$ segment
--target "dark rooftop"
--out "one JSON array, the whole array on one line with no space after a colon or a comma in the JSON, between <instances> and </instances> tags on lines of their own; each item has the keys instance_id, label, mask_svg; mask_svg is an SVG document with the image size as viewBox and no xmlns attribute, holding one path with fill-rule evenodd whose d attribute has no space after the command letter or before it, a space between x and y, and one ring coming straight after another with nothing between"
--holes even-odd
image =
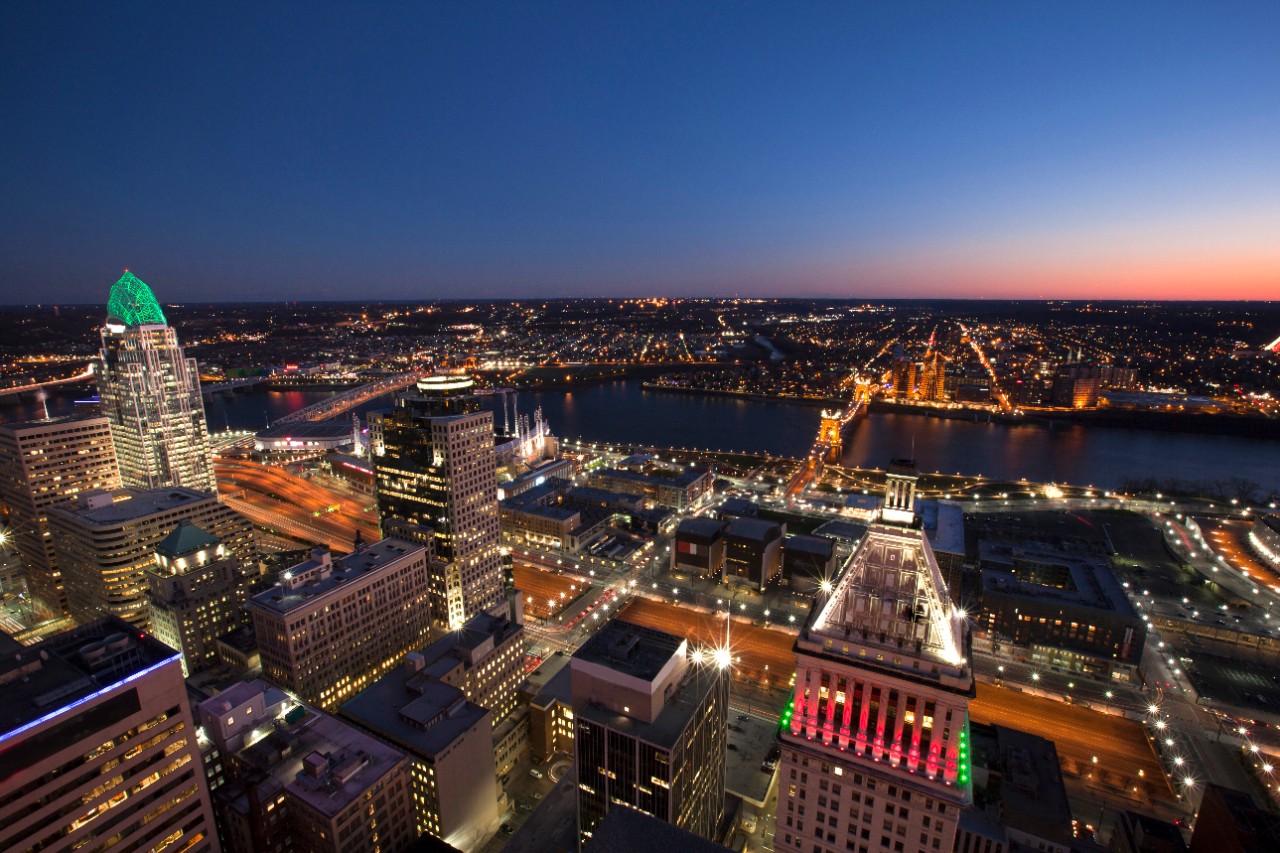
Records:
<instances>
[{"instance_id":1,"label":"dark rooftop","mask_svg":"<svg viewBox=\"0 0 1280 853\"><path fill-rule=\"evenodd\" d=\"M730 853L730 849L669 823L625 805L616 804L611 806L601 821L597 824L592 837L583 848L583 853L652 853L657 850L679 851L683 853Z\"/></svg>"},{"instance_id":2,"label":"dark rooftop","mask_svg":"<svg viewBox=\"0 0 1280 853\"><path fill-rule=\"evenodd\" d=\"M179 657L177 652L147 634L141 634L131 625L115 617L108 617L61 633L0 659L0 688L4 691L5 701L0 707L0 735L6 734L125 679Z\"/></svg>"},{"instance_id":3,"label":"dark rooftop","mask_svg":"<svg viewBox=\"0 0 1280 853\"><path fill-rule=\"evenodd\" d=\"M669 660L678 653L686 641L674 635L614 619L607 623L572 656L576 659L594 663L649 681L656 677Z\"/></svg>"}]
</instances>

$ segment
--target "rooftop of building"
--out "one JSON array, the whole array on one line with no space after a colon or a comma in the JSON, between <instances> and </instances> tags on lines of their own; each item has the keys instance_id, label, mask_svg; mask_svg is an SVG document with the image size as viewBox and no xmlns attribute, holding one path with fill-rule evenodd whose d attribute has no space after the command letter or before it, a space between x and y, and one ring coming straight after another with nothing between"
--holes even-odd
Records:
<instances>
[{"instance_id":1,"label":"rooftop of building","mask_svg":"<svg viewBox=\"0 0 1280 853\"><path fill-rule=\"evenodd\" d=\"M25 421L11 422L0 424L0 433L14 434L82 423L86 424L100 422L105 426L106 422L106 415L72 414L40 419L34 419Z\"/></svg>"},{"instance_id":2,"label":"rooftop of building","mask_svg":"<svg viewBox=\"0 0 1280 853\"><path fill-rule=\"evenodd\" d=\"M834 553L835 543L833 539L824 536L800 534L791 534L785 537L783 545L785 551L810 554L825 558L829 558Z\"/></svg>"},{"instance_id":3,"label":"rooftop of building","mask_svg":"<svg viewBox=\"0 0 1280 853\"><path fill-rule=\"evenodd\" d=\"M970 724L972 765L986 770L988 780L987 791L989 801L998 802L1003 826L1048 841L1070 845L1072 838L1072 815L1062 777L1056 748L1053 742L1035 735L1008 727ZM998 778L998 784L992 784L992 776ZM979 774L975 772L975 784Z\"/></svg>"},{"instance_id":4,"label":"rooftop of building","mask_svg":"<svg viewBox=\"0 0 1280 853\"><path fill-rule=\"evenodd\" d=\"M915 504L915 509L928 536L934 551L952 554L964 554L965 546L964 509L958 502L945 500L918 500Z\"/></svg>"},{"instance_id":5,"label":"rooftop of building","mask_svg":"<svg viewBox=\"0 0 1280 853\"><path fill-rule=\"evenodd\" d=\"M299 706L295 711L273 724L268 731L236 754L241 760L266 774L270 780L319 813L331 818L345 810L359 799L380 779L406 759L404 753L344 722L308 706ZM228 795L235 800L238 809L248 805L247 792L237 791L234 782L228 789ZM221 694L210 701L223 699Z\"/></svg>"},{"instance_id":6,"label":"rooftop of building","mask_svg":"<svg viewBox=\"0 0 1280 853\"><path fill-rule=\"evenodd\" d=\"M777 522L747 517L738 517L730 521L725 532L726 538L732 538L762 542L768 542L780 538L782 534L782 528Z\"/></svg>"},{"instance_id":7,"label":"rooftop of building","mask_svg":"<svg viewBox=\"0 0 1280 853\"><path fill-rule=\"evenodd\" d=\"M562 459L544 461L531 469L520 474L509 481L500 485L509 489L520 486L532 481L541 486L540 478L551 478L565 480L569 478L559 476L560 472L571 469L573 464L571 460Z\"/></svg>"},{"instance_id":8,"label":"rooftop of building","mask_svg":"<svg viewBox=\"0 0 1280 853\"><path fill-rule=\"evenodd\" d=\"M726 750L726 790L762 807L771 788L776 770L764 770L763 765L776 745L777 725L748 715L750 719L744 720L731 717L727 733L727 742L736 748Z\"/></svg>"},{"instance_id":9,"label":"rooftop of building","mask_svg":"<svg viewBox=\"0 0 1280 853\"><path fill-rule=\"evenodd\" d=\"M107 617L64 632L0 658L0 688L4 691L5 701L0 707L0 738L16 732L78 705L92 695L140 677L180 658L179 653L116 617Z\"/></svg>"},{"instance_id":10,"label":"rooftop of building","mask_svg":"<svg viewBox=\"0 0 1280 853\"><path fill-rule=\"evenodd\" d=\"M524 694L531 697L531 704L544 708L555 700L565 704L571 704L572 700L570 659L568 655L553 655L542 662L533 672L528 675L521 689Z\"/></svg>"},{"instance_id":11,"label":"rooftop of building","mask_svg":"<svg viewBox=\"0 0 1280 853\"><path fill-rule=\"evenodd\" d=\"M1123 811L1117 828L1128 833L1132 841L1141 844L1148 839L1156 839L1166 851L1182 851L1187 849L1181 829L1170 822L1134 811ZM1143 846L1136 849L1147 849Z\"/></svg>"},{"instance_id":12,"label":"rooftop of building","mask_svg":"<svg viewBox=\"0 0 1280 853\"><path fill-rule=\"evenodd\" d=\"M1204 816L1206 804L1216 801L1224 807L1228 816L1236 825L1237 833L1234 839L1240 846L1235 849L1249 853L1271 853L1280 848L1280 814L1259 807L1254 798L1247 793L1211 782L1206 784L1198 819ZM1209 844L1202 848L1196 843L1200 840L1193 834L1192 849L1215 849L1214 842L1220 844L1223 838L1208 838ZM1222 827L1220 823L1206 821L1197 825L1221 831Z\"/></svg>"},{"instance_id":13,"label":"rooftop of building","mask_svg":"<svg viewBox=\"0 0 1280 853\"><path fill-rule=\"evenodd\" d=\"M84 525L104 527L126 523L152 515L205 503L217 502L216 495L184 487L171 486L157 489L144 489L128 487L108 491L96 490L82 492L75 501L61 504L53 510L72 516Z\"/></svg>"},{"instance_id":14,"label":"rooftop of building","mask_svg":"<svg viewBox=\"0 0 1280 853\"><path fill-rule=\"evenodd\" d=\"M1278 534L1280 534L1280 515L1271 514L1261 518L1261 523Z\"/></svg>"},{"instance_id":15,"label":"rooftop of building","mask_svg":"<svg viewBox=\"0 0 1280 853\"><path fill-rule=\"evenodd\" d=\"M1061 602L1111 612L1136 619L1138 615L1106 560L1068 553L1035 543L1014 542L985 538L979 542L979 548L983 593L994 592L1031 599ZM1017 566L1028 563L1045 564L1063 567L1069 585L1061 587L1040 583L1017 576Z\"/></svg>"},{"instance_id":16,"label":"rooftop of building","mask_svg":"<svg viewBox=\"0 0 1280 853\"><path fill-rule=\"evenodd\" d=\"M592 836L582 848L583 853L651 853L655 850L681 851L681 853L730 853L728 848L626 805L614 804L597 825Z\"/></svg>"},{"instance_id":17,"label":"rooftop of building","mask_svg":"<svg viewBox=\"0 0 1280 853\"><path fill-rule=\"evenodd\" d=\"M472 660L476 651L486 644L491 644L489 648L498 648L524 632L524 626L503 617L482 612L469 619L460 629L453 631L419 652L413 653L406 660L406 664L412 659L421 661L422 666L421 673L435 679L442 678L458 666L471 667L480 661Z\"/></svg>"},{"instance_id":18,"label":"rooftop of building","mask_svg":"<svg viewBox=\"0 0 1280 853\"><path fill-rule=\"evenodd\" d=\"M861 539L866 533L866 525L834 520L823 523L813 531L814 535L825 536L852 543Z\"/></svg>"},{"instance_id":19,"label":"rooftop of building","mask_svg":"<svg viewBox=\"0 0 1280 853\"><path fill-rule=\"evenodd\" d=\"M445 751L465 733L483 723L484 737L490 737L490 711L467 700L461 689L409 672L401 665L342 705L338 713L345 718L381 735L414 754L431 758Z\"/></svg>"},{"instance_id":20,"label":"rooftop of building","mask_svg":"<svg viewBox=\"0 0 1280 853\"><path fill-rule=\"evenodd\" d=\"M646 722L626 714L616 713L596 703L589 703L584 707L574 709L576 718L593 722L625 735L666 750L674 749L697 715L702 712L707 695L728 675L709 660L703 663L690 666L675 690L652 722Z\"/></svg>"},{"instance_id":21,"label":"rooftop of building","mask_svg":"<svg viewBox=\"0 0 1280 853\"><path fill-rule=\"evenodd\" d=\"M108 322L113 318L127 326L158 325L168 324L165 315L149 286L126 269L123 274L110 288L108 307Z\"/></svg>"},{"instance_id":22,"label":"rooftop of building","mask_svg":"<svg viewBox=\"0 0 1280 853\"><path fill-rule=\"evenodd\" d=\"M948 676L971 681L972 675L968 665L965 620L955 608L927 538L920 529L884 524L871 524L844 569L814 603L799 642L815 644L830 654L847 654L870 666L864 650L877 651L877 665L923 674L946 667ZM920 664L929 664L930 670L921 671Z\"/></svg>"},{"instance_id":23,"label":"rooftop of building","mask_svg":"<svg viewBox=\"0 0 1280 853\"><path fill-rule=\"evenodd\" d=\"M246 605L282 614L312 603L317 599L339 590L343 585L385 568L403 558L425 550L422 546L397 538L386 538L347 556L334 560L326 552L317 551L313 558L297 565L285 572L279 585L251 597Z\"/></svg>"},{"instance_id":24,"label":"rooftop of building","mask_svg":"<svg viewBox=\"0 0 1280 853\"><path fill-rule=\"evenodd\" d=\"M725 516L734 516L757 517L760 508L751 501L744 498L727 498L715 510L716 515Z\"/></svg>"},{"instance_id":25,"label":"rooftop of building","mask_svg":"<svg viewBox=\"0 0 1280 853\"><path fill-rule=\"evenodd\" d=\"M181 519L174 528L156 547L156 551L171 557L178 557L194 553L217 545L220 540L197 525L186 519Z\"/></svg>"},{"instance_id":26,"label":"rooftop of building","mask_svg":"<svg viewBox=\"0 0 1280 853\"><path fill-rule=\"evenodd\" d=\"M678 538L699 538L710 541L722 534L725 528L725 523L709 517L695 517L682 520L675 533Z\"/></svg>"},{"instance_id":27,"label":"rooftop of building","mask_svg":"<svg viewBox=\"0 0 1280 853\"><path fill-rule=\"evenodd\" d=\"M652 681L673 657L684 654L687 644L685 639L665 632L614 619L606 623L572 655L574 659L597 664L646 681Z\"/></svg>"}]
</instances>

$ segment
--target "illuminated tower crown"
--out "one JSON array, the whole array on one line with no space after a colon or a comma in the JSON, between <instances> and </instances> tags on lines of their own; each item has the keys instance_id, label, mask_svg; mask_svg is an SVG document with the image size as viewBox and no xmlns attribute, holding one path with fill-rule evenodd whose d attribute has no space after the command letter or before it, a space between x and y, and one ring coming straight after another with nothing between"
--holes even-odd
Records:
<instances>
[{"instance_id":1,"label":"illuminated tower crown","mask_svg":"<svg viewBox=\"0 0 1280 853\"><path fill-rule=\"evenodd\" d=\"M167 325L166 317L148 285L127 270L111 288L108 305L108 323L113 318L128 326L155 325Z\"/></svg>"}]
</instances>

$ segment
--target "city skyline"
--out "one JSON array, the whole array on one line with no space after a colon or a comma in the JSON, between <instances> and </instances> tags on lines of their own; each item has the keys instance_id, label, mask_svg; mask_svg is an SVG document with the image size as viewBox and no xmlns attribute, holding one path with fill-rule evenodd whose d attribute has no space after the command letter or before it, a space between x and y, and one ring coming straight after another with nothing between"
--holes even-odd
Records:
<instances>
[{"instance_id":1,"label":"city skyline","mask_svg":"<svg viewBox=\"0 0 1280 853\"><path fill-rule=\"evenodd\" d=\"M438 7L413 19L388 10L228 10L213 16L181 9L102 9L71 16L50 8L10 6L3 11L5 107L22 118L0 144L2 173L16 203L2 214L4 302L94 303L122 268L136 268L172 301L629 295L1052 298L1268 298L1280 282L1276 98L1277 58L1269 43L1280 13L1262 3L1162 6L999 5L985 9L814 5L801 10L640 7Z\"/></svg>"}]
</instances>

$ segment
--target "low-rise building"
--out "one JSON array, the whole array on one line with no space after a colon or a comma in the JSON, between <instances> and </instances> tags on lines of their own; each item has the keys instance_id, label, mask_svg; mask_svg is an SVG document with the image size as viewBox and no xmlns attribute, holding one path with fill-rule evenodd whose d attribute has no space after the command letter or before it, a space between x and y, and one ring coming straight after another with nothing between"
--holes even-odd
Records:
<instances>
[{"instance_id":1,"label":"low-rise building","mask_svg":"<svg viewBox=\"0 0 1280 853\"><path fill-rule=\"evenodd\" d=\"M520 699L528 708L529 743L532 759L539 763L548 761L557 755L573 756L574 720L568 655L555 654L546 659L530 674L520 688Z\"/></svg>"},{"instance_id":2,"label":"low-rise building","mask_svg":"<svg viewBox=\"0 0 1280 853\"><path fill-rule=\"evenodd\" d=\"M416 827L419 833L428 833L464 851L472 850L496 827L498 792L494 769L492 713L467 699L461 689L430 679L406 665L393 670L342 705L339 715L410 755Z\"/></svg>"},{"instance_id":3,"label":"low-rise building","mask_svg":"<svg viewBox=\"0 0 1280 853\"><path fill-rule=\"evenodd\" d=\"M1005 853L1012 850L1034 850L1049 853L1070 853L1074 840L1072 815L1062 777L1055 745L1051 741L1019 730L970 722L970 755L974 802L972 808L961 811L954 849L958 853Z\"/></svg>"},{"instance_id":4,"label":"low-rise building","mask_svg":"<svg viewBox=\"0 0 1280 853\"><path fill-rule=\"evenodd\" d=\"M335 561L327 549L316 549L311 559L286 571L278 585L249 599L246 606L251 614L265 676L311 703L331 709L396 667L405 655L421 646L429 636L431 621L427 547L413 542L389 537Z\"/></svg>"},{"instance_id":5,"label":"low-rise building","mask_svg":"<svg viewBox=\"0 0 1280 853\"><path fill-rule=\"evenodd\" d=\"M822 581L831 581L837 570L836 540L823 536L795 534L785 537L782 544L781 573L793 590L811 595L820 589Z\"/></svg>"},{"instance_id":6,"label":"low-rise building","mask_svg":"<svg viewBox=\"0 0 1280 853\"><path fill-rule=\"evenodd\" d=\"M686 572L719 582L723 580L725 556L725 524L712 518L689 518L681 522L677 528L671 544L671 560L670 567L672 572Z\"/></svg>"},{"instance_id":7,"label":"low-rise building","mask_svg":"<svg viewBox=\"0 0 1280 853\"><path fill-rule=\"evenodd\" d=\"M616 469L600 469L592 472L591 481L599 487L614 492L642 496L655 504L682 511L689 510L711 494L714 480L710 472L702 469L690 468L672 471L656 466L650 466L646 472Z\"/></svg>"},{"instance_id":8,"label":"low-rise building","mask_svg":"<svg viewBox=\"0 0 1280 853\"><path fill-rule=\"evenodd\" d=\"M724 575L726 580L747 584L761 591L781 574L783 538L786 532L785 525L761 519L739 517L730 522L725 533L725 562Z\"/></svg>"},{"instance_id":9,"label":"low-rise building","mask_svg":"<svg viewBox=\"0 0 1280 853\"><path fill-rule=\"evenodd\" d=\"M1092 555L1075 555L993 540L980 542L981 598L977 623L984 631L992 652L999 654L1007 653L1011 643L1032 660L1078 672L1095 673L1121 679L1132 678L1141 660L1147 627L1125 595L1106 560Z\"/></svg>"},{"instance_id":10,"label":"low-rise building","mask_svg":"<svg viewBox=\"0 0 1280 853\"><path fill-rule=\"evenodd\" d=\"M404 753L327 714L293 700L276 687L260 680L236 684L197 706L204 749L217 750L226 781L215 790L214 799L225 848L232 853L258 853L262 851L296 851L300 853L348 853L356 851L408 851L417 837L414 825L408 757Z\"/></svg>"}]
</instances>

